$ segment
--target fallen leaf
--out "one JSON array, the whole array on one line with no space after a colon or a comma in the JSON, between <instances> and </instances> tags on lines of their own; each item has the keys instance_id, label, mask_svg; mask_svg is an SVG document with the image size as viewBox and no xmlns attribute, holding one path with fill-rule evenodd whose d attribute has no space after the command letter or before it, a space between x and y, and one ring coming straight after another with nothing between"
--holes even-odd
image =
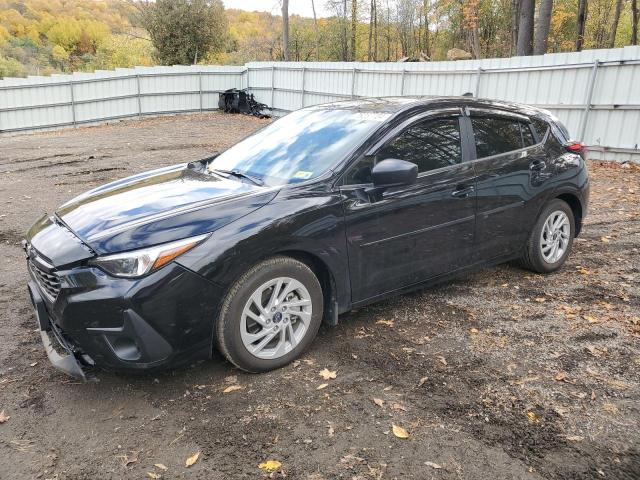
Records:
<instances>
[{"instance_id":1,"label":"fallen leaf","mask_svg":"<svg viewBox=\"0 0 640 480\"><path fill-rule=\"evenodd\" d=\"M152 479L157 480L161 478L161 475L153 472L146 472L148 478Z\"/></svg>"},{"instance_id":2,"label":"fallen leaf","mask_svg":"<svg viewBox=\"0 0 640 480\"><path fill-rule=\"evenodd\" d=\"M382 407L384 406L385 401L382 399L377 398L373 398L373 401L377 406Z\"/></svg>"},{"instance_id":3,"label":"fallen leaf","mask_svg":"<svg viewBox=\"0 0 640 480\"><path fill-rule=\"evenodd\" d=\"M585 439L584 438L584 437L576 435L569 435L565 437L568 441L579 442Z\"/></svg>"},{"instance_id":4,"label":"fallen leaf","mask_svg":"<svg viewBox=\"0 0 640 480\"><path fill-rule=\"evenodd\" d=\"M281 468L282 465L280 461L274 460L268 460L264 462L259 464L258 467L259 468L263 470L270 471L275 471Z\"/></svg>"},{"instance_id":5,"label":"fallen leaf","mask_svg":"<svg viewBox=\"0 0 640 480\"><path fill-rule=\"evenodd\" d=\"M376 324L383 325L391 327L395 326L394 325L394 321L392 320L383 320L383 319L375 322Z\"/></svg>"},{"instance_id":6,"label":"fallen leaf","mask_svg":"<svg viewBox=\"0 0 640 480\"><path fill-rule=\"evenodd\" d=\"M543 303L546 302L546 298L542 297L538 297L534 298L535 301L539 303Z\"/></svg>"},{"instance_id":7,"label":"fallen leaf","mask_svg":"<svg viewBox=\"0 0 640 480\"><path fill-rule=\"evenodd\" d=\"M323 379L327 380L331 379L335 379L337 375L337 371L331 371L326 368L325 368L319 372L319 374Z\"/></svg>"},{"instance_id":8,"label":"fallen leaf","mask_svg":"<svg viewBox=\"0 0 640 480\"><path fill-rule=\"evenodd\" d=\"M324 383L318 386L316 390L321 390L327 387L330 384Z\"/></svg>"},{"instance_id":9,"label":"fallen leaf","mask_svg":"<svg viewBox=\"0 0 640 480\"><path fill-rule=\"evenodd\" d=\"M394 435L398 438L403 439L407 439L409 438L409 434L407 430L402 427L392 424L392 430Z\"/></svg>"},{"instance_id":10,"label":"fallen leaf","mask_svg":"<svg viewBox=\"0 0 640 480\"><path fill-rule=\"evenodd\" d=\"M334 434L334 426L332 422L328 421L327 420L328 428L328 436L332 437Z\"/></svg>"},{"instance_id":11,"label":"fallen leaf","mask_svg":"<svg viewBox=\"0 0 640 480\"><path fill-rule=\"evenodd\" d=\"M603 410L614 414L618 413L618 409L614 404L610 403L604 403L602 407Z\"/></svg>"},{"instance_id":12,"label":"fallen leaf","mask_svg":"<svg viewBox=\"0 0 640 480\"><path fill-rule=\"evenodd\" d=\"M586 320L590 323L596 323L599 321L598 318L595 317L591 315L583 315L582 318Z\"/></svg>"},{"instance_id":13,"label":"fallen leaf","mask_svg":"<svg viewBox=\"0 0 640 480\"><path fill-rule=\"evenodd\" d=\"M424 465L431 467L435 469L441 469L442 467L442 466L438 464L433 462L428 461L424 463L426 464Z\"/></svg>"},{"instance_id":14,"label":"fallen leaf","mask_svg":"<svg viewBox=\"0 0 640 480\"><path fill-rule=\"evenodd\" d=\"M201 452L198 452L193 455L187 458L185 463L186 467L189 467L195 464L198 460L200 453Z\"/></svg>"},{"instance_id":15,"label":"fallen leaf","mask_svg":"<svg viewBox=\"0 0 640 480\"><path fill-rule=\"evenodd\" d=\"M446 360L443 356L438 356L438 361L445 366L449 365L448 364Z\"/></svg>"},{"instance_id":16,"label":"fallen leaf","mask_svg":"<svg viewBox=\"0 0 640 480\"><path fill-rule=\"evenodd\" d=\"M121 459L123 466L127 467L129 465L137 462L138 460L138 456L139 452L135 451L132 451L130 457L128 454L122 455L124 456L118 457Z\"/></svg>"},{"instance_id":17,"label":"fallen leaf","mask_svg":"<svg viewBox=\"0 0 640 480\"><path fill-rule=\"evenodd\" d=\"M0 411L0 424L7 422L10 418L10 416L8 416L5 414L5 410L1 410L3 411Z\"/></svg>"},{"instance_id":18,"label":"fallen leaf","mask_svg":"<svg viewBox=\"0 0 640 480\"><path fill-rule=\"evenodd\" d=\"M527 414L528 421L531 423L539 423L540 421L539 417L534 413L536 412L529 411Z\"/></svg>"},{"instance_id":19,"label":"fallen leaf","mask_svg":"<svg viewBox=\"0 0 640 480\"><path fill-rule=\"evenodd\" d=\"M231 393L232 392L243 389L244 387L240 385L231 385L223 390L223 394Z\"/></svg>"},{"instance_id":20,"label":"fallen leaf","mask_svg":"<svg viewBox=\"0 0 640 480\"><path fill-rule=\"evenodd\" d=\"M479 331L477 328L471 328L470 331L470 333L476 334L480 332Z\"/></svg>"},{"instance_id":21,"label":"fallen leaf","mask_svg":"<svg viewBox=\"0 0 640 480\"><path fill-rule=\"evenodd\" d=\"M418 385L419 387L423 386L425 382L430 378L426 376L424 377L423 377L419 380Z\"/></svg>"},{"instance_id":22,"label":"fallen leaf","mask_svg":"<svg viewBox=\"0 0 640 480\"><path fill-rule=\"evenodd\" d=\"M156 464L154 464L155 467L162 470L166 471L169 468L163 464L159 463Z\"/></svg>"},{"instance_id":23,"label":"fallen leaf","mask_svg":"<svg viewBox=\"0 0 640 480\"><path fill-rule=\"evenodd\" d=\"M393 403L392 405L392 409L398 411L407 411L406 407L399 403Z\"/></svg>"}]
</instances>

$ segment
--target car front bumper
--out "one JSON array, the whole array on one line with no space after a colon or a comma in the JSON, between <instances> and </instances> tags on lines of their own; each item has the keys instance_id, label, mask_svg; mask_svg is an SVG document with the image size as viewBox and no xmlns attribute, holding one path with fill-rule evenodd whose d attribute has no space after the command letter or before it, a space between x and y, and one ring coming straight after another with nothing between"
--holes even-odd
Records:
<instances>
[{"instance_id":1,"label":"car front bumper","mask_svg":"<svg viewBox=\"0 0 640 480\"><path fill-rule=\"evenodd\" d=\"M28 268L32 279L27 286L45 349L53 366L67 374L85 380L93 376L93 366L119 370L146 370L177 365L211 356L214 319L223 293L222 289L199 275L175 263L171 264L141 279L124 279L111 277L98 268L85 266L54 272L59 279L60 289L54 297L32 267Z\"/></svg>"}]
</instances>

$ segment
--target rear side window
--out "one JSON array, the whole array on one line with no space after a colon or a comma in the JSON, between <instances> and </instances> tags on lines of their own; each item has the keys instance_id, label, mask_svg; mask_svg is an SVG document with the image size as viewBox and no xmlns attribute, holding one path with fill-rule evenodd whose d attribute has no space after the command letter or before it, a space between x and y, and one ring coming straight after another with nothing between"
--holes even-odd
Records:
<instances>
[{"instance_id":1,"label":"rear side window","mask_svg":"<svg viewBox=\"0 0 640 480\"><path fill-rule=\"evenodd\" d=\"M416 164L420 173L461 163L462 159L459 124L458 118L448 118L421 122L410 127L402 133L376 155L376 160L380 161L389 158L395 158L408 161Z\"/></svg>"},{"instance_id":2,"label":"rear side window","mask_svg":"<svg viewBox=\"0 0 640 480\"><path fill-rule=\"evenodd\" d=\"M471 120L474 132L476 147L477 158L479 159L505 153L523 148L523 143L521 129L519 121L510 119L493 117L472 117Z\"/></svg>"}]
</instances>

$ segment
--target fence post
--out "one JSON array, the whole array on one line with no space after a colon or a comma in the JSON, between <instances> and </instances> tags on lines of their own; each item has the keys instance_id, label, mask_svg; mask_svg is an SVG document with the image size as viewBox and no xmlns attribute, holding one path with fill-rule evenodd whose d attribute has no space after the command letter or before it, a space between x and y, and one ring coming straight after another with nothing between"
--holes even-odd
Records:
<instances>
[{"instance_id":1,"label":"fence post","mask_svg":"<svg viewBox=\"0 0 640 480\"><path fill-rule=\"evenodd\" d=\"M305 104L305 77L306 69L303 63L302 70L301 91L301 108L304 108Z\"/></svg>"},{"instance_id":2,"label":"fence post","mask_svg":"<svg viewBox=\"0 0 640 480\"><path fill-rule=\"evenodd\" d=\"M73 81L70 81L68 85L69 85L70 91L71 108L72 112L72 123L75 128L76 124L76 120L75 101L74 94Z\"/></svg>"},{"instance_id":3,"label":"fence post","mask_svg":"<svg viewBox=\"0 0 640 480\"><path fill-rule=\"evenodd\" d=\"M138 113L138 118L142 118L141 96L140 80L140 76L139 73L136 73L136 83L137 93Z\"/></svg>"},{"instance_id":4,"label":"fence post","mask_svg":"<svg viewBox=\"0 0 640 480\"><path fill-rule=\"evenodd\" d=\"M275 69L276 69L275 65L272 65L271 84L271 108L273 111L274 107L274 103L275 83Z\"/></svg>"},{"instance_id":5,"label":"fence post","mask_svg":"<svg viewBox=\"0 0 640 480\"><path fill-rule=\"evenodd\" d=\"M596 59L593 64L591 71L588 85L586 95L585 106L582 117L581 122L580 132L580 136L579 140L583 142L585 141L584 136L585 136L588 119L592 101L593 93L597 76L598 67L600 62Z\"/></svg>"},{"instance_id":6,"label":"fence post","mask_svg":"<svg viewBox=\"0 0 640 480\"><path fill-rule=\"evenodd\" d=\"M403 67L401 75L401 89L400 96L404 96L405 84L406 71Z\"/></svg>"},{"instance_id":7,"label":"fence post","mask_svg":"<svg viewBox=\"0 0 640 480\"><path fill-rule=\"evenodd\" d=\"M357 71L356 67L354 65L352 72L351 92L351 97L352 99L355 98L356 79Z\"/></svg>"},{"instance_id":8,"label":"fence post","mask_svg":"<svg viewBox=\"0 0 640 480\"><path fill-rule=\"evenodd\" d=\"M198 73L199 91L199 110L201 114L203 110L203 100L202 81L202 73L201 69Z\"/></svg>"},{"instance_id":9,"label":"fence post","mask_svg":"<svg viewBox=\"0 0 640 480\"><path fill-rule=\"evenodd\" d=\"M480 67L478 67L476 75L476 83L475 88L474 97L479 98L480 87L481 75L484 70Z\"/></svg>"}]
</instances>

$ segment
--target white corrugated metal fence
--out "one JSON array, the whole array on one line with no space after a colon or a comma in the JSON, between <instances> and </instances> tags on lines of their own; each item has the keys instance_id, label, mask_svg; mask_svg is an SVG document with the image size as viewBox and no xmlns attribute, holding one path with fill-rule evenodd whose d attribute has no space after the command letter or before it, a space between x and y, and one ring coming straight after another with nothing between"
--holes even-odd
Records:
<instances>
[{"instance_id":1,"label":"white corrugated metal fence","mask_svg":"<svg viewBox=\"0 0 640 480\"><path fill-rule=\"evenodd\" d=\"M9 78L0 81L0 132L13 132L76 125L139 116L217 109L218 93L229 88L248 88L260 102L273 107L276 114L319 103L366 96L429 95L458 95L469 93L479 97L526 103L547 108L565 123L574 138L581 139L590 146L592 158L640 161L640 46L617 49L588 51L527 57L427 63L255 62L240 66L207 66L141 67L21 79Z\"/></svg>"}]
</instances>

